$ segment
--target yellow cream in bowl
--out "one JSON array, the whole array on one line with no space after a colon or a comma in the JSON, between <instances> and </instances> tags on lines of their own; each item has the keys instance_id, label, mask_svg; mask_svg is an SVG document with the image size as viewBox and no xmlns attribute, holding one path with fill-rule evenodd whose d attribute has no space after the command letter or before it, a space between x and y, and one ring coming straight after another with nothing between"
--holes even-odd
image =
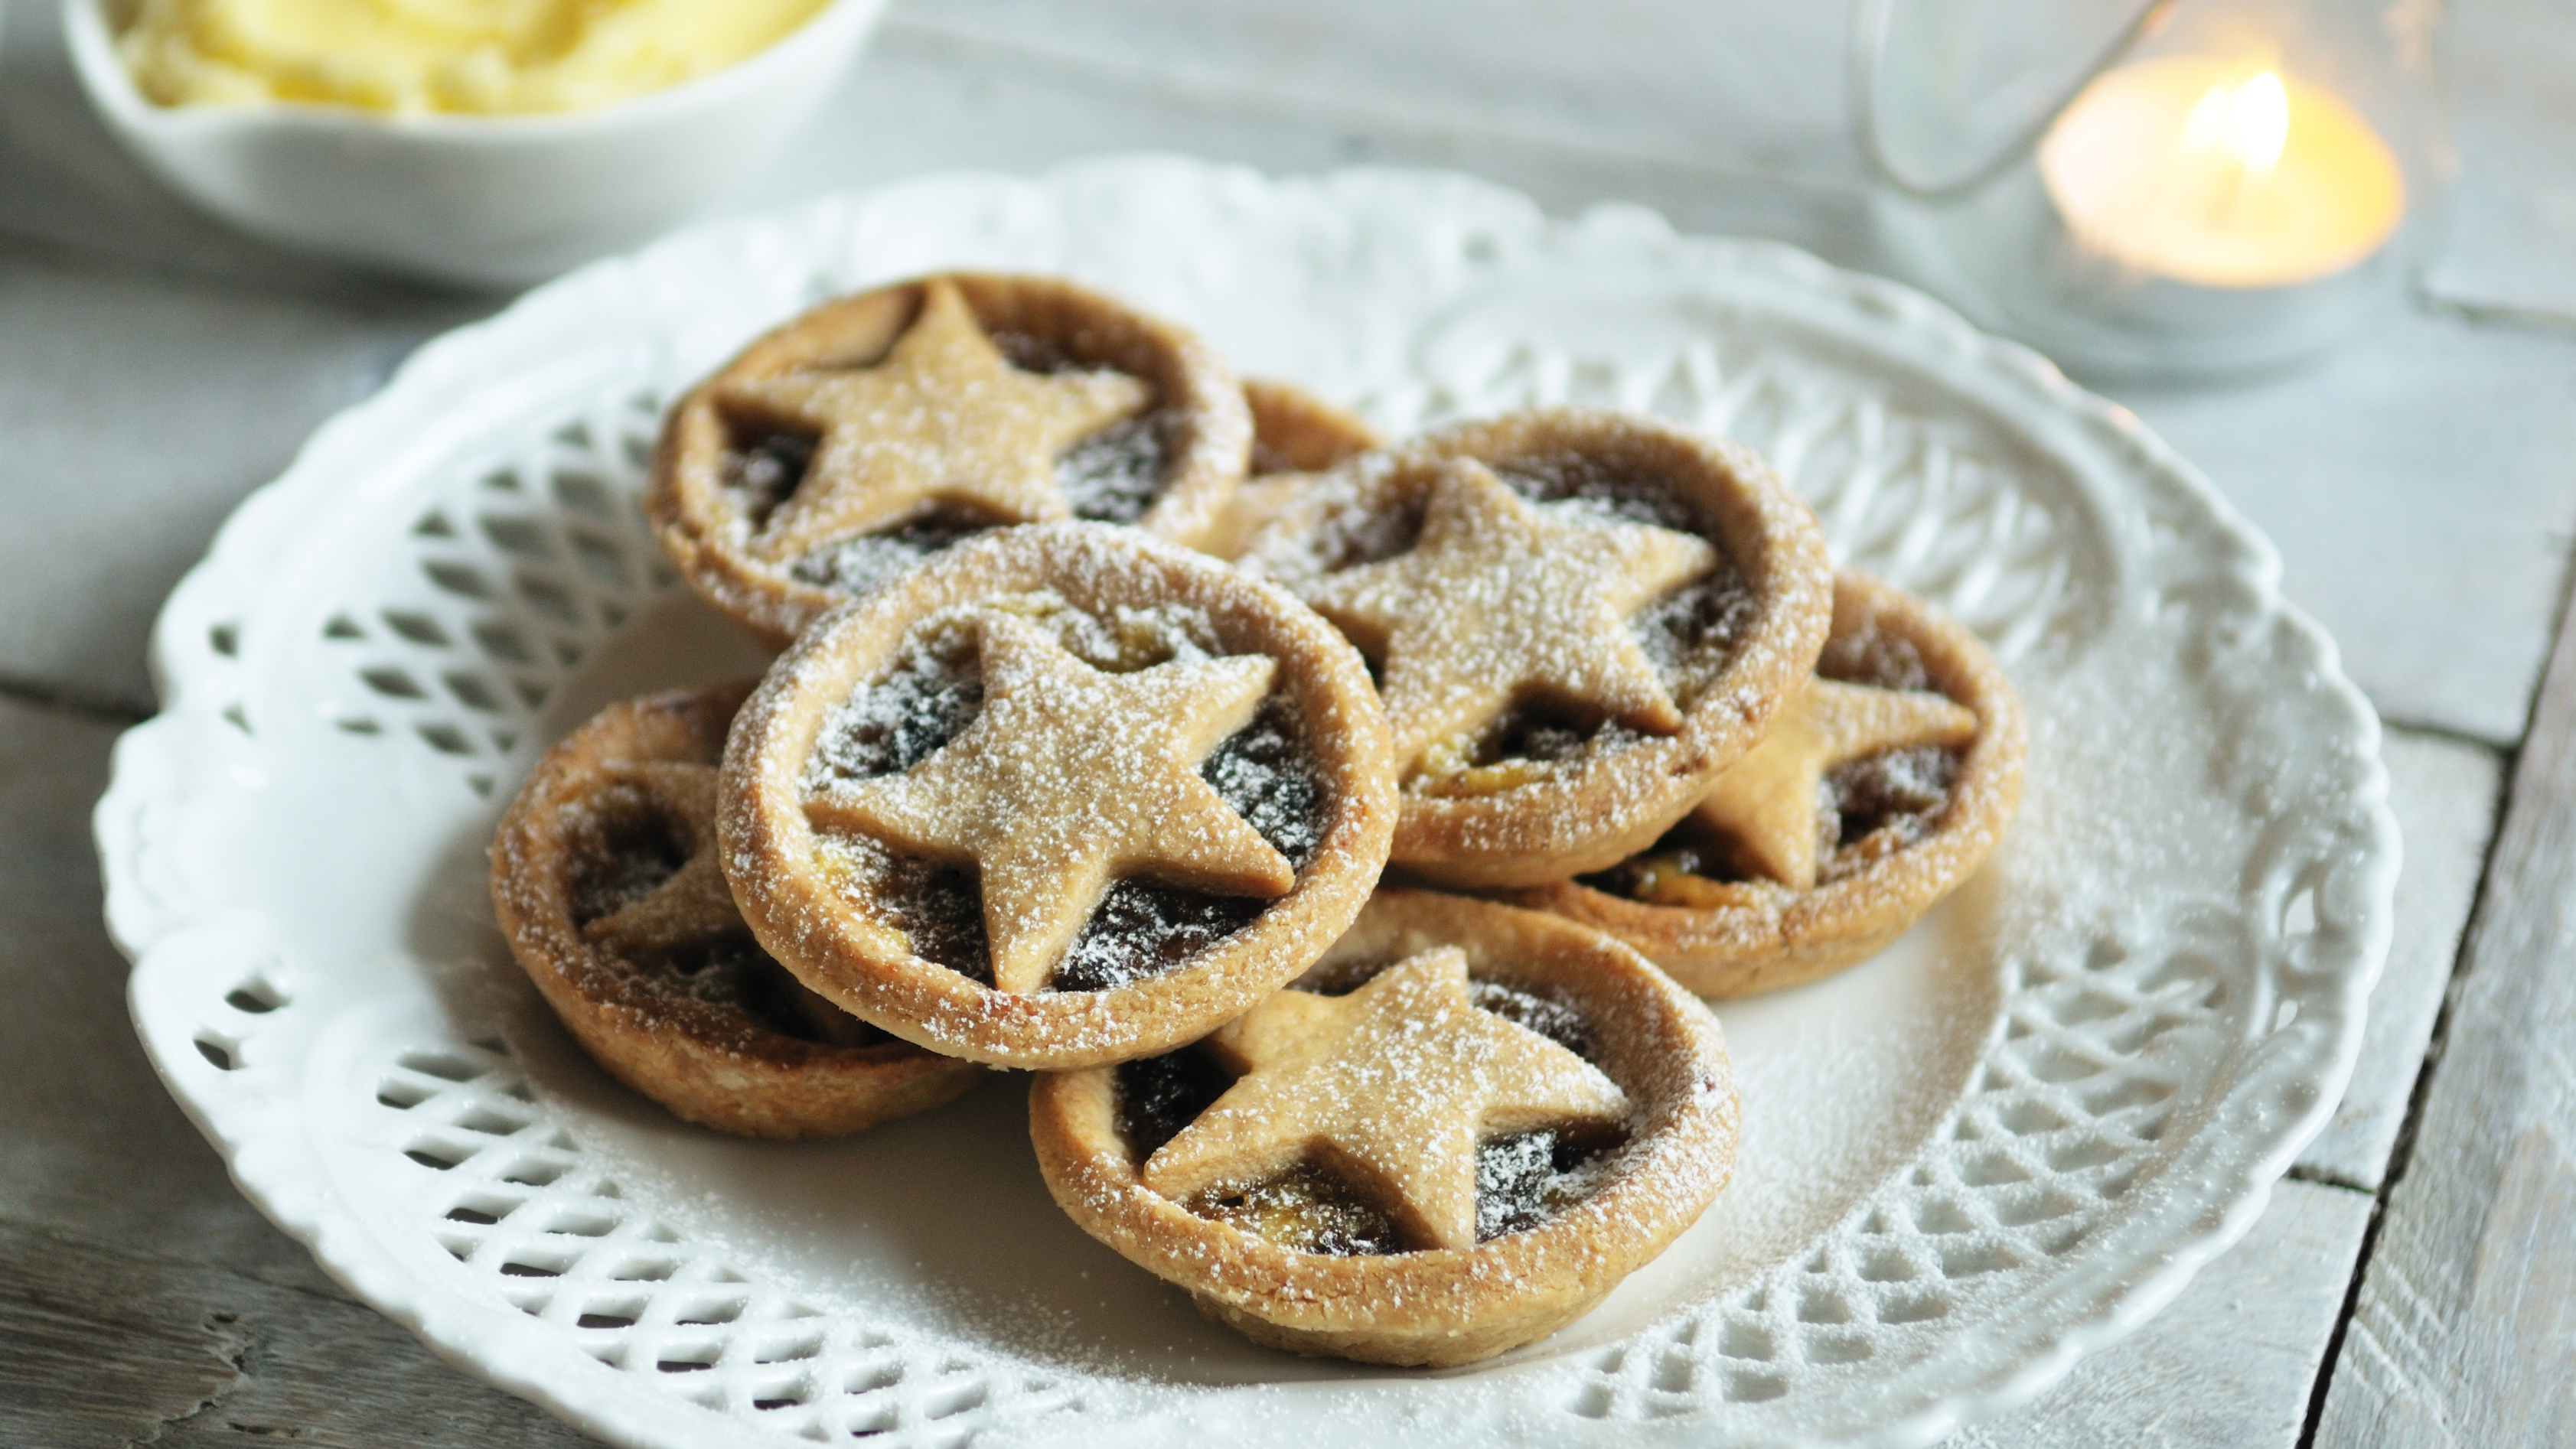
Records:
<instances>
[{"instance_id":1,"label":"yellow cream in bowl","mask_svg":"<svg viewBox=\"0 0 2576 1449\"><path fill-rule=\"evenodd\" d=\"M347 106L388 113L526 114L591 108L677 84L743 60L775 43L821 10L828 0L144 0L126 7L117 45L140 91L162 106L294 102Z\"/></svg>"}]
</instances>

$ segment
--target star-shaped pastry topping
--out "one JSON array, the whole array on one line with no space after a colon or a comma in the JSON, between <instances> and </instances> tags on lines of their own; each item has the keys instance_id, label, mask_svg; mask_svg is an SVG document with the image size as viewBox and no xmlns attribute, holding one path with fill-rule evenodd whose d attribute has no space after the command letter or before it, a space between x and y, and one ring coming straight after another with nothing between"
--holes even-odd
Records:
<instances>
[{"instance_id":1,"label":"star-shaped pastry topping","mask_svg":"<svg viewBox=\"0 0 2576 1449\"><path fill-rule=\"evenodd\" d=\"M581 934L586 941L630 957L663 953L746 931L717 859L715 824L718 772L714 766L671 761L627 762L611 766L612 778L638 791L651 809L671 824L688 858L647 895L610 914L584 924Z\"/></svg>"},{"instance_id":2,"label":"star-shaped pastry topping","mask_svg":"<svg viewBox=\"0 0 2576 1449\"><path fill-rule=\"evenodd\" d=\"M1041 988L1112 880L1140 872L1182 887L1274 899L1295 886L1294 869L1197 772L1205 756L1249 722L1272 681L1276 662L1262 655L1175 662L1118 675L1095 669L1025 619L992 613L981 621L982 712L957 737L903 774L835 784L809 798L807 816L820 829L866 832L928 857L977 865L996 987L1009 993Z\"/></svg>"},{"instance_id":3,"label":"star-shaped pastry topping","mask_svg":"<svg viewBox=\"0 0 2576 1449\"><path fill-rule=\"evenodd\" d=\"M1753 750L1728 769L1695 813L1695 819L1732 837L1751 869L1800 891L1814 887L1819 870L1818 794L1825 775L1837 766L1888 751L1921 746L1964 747L1976 738L1979 718L1972 711L1937 693L1876 688L1814 677Z\"/></svg>"},{"instance_id":4,"label":"star-shaped pastry topping","mask_svg":"<svg viewBox=\"0 0 2576 1449\"><path fill-rule=\"evenodd\" d=\"M805 372L725 384L718 397L727 408L820 433L820 445L796 491L771 514L751 548L772 563L790 561L817 547L908 518L933 499L959 503L1007 524L1063 519L1070 510L1054 478L1057 456L1076 441L1145 410L1153 395L1143 380L1113 371L1034 374L1013 367L981 328L954 282L943 278L927 281L919 314L879 363L860 369Z\"/></svg>"},{"instance_id":5,"label":"star-shaped pastry topping","mask_svg":"<svg viewBox=\"0 0 2576 1449\"><path fill-rule=\"evenodd\" d=\"M1529 504L1480 463L1458 459L1433 483L1417 544L1407 553L1328 576L1309 591L1309 602L1382 664L1382 690L1401 767L1410 768L1431 744L1480 731L1525 698L1544 697L1584 707L1645 730L1668 734L1682 723L1675 703L1625 622L1637 609L1716 564L1716 551L1703 540L1662 528L1587 518Z\"/></svg>"},{"instance_id":6,"label":"star-shaped pastry topping","mask_svg":"<svg viewBox=\"0 0 2576 1449\"><path fill-rule=\"evenodd\" d=\"M648 894L617 911L584 924L580 932L586 943L630 960L647 960L738 938L748 948L754 944L719 866L716 823L719 772L715 766L667 760L612 762L610 777L639 791L649 807L670 822L688 854L681 866ZM811 1029L812 1038L828 1045L855 1046L870 1042L868 1026L805 987L781 967L767 965L765 973L777 999Z\"/></svg>"},{"instance_id":7,"label":"star-shaped pastry topping","mask_svg":"<svg viewBox=\"0 0 2576 1449\"><path fill-rule=\"evenodd\" d=\"M1406 958L1345 997L1283 990L1208 1039L1210 1046L1244 1072L1228 1091L1148 1160L1142 1175L1147 1187L1177 1201L1216 1184L1255 1181L1314 1159L1389 1212L1405 1239L1425 1247L1466 1248L1476 1243L1478 1139L1581 1122L1618 1121L1629 1111L1626 1096L1604 1074L1562 1045L1473 1005L1465 954L1445 946Z\"/></svg>"}]
</instances>

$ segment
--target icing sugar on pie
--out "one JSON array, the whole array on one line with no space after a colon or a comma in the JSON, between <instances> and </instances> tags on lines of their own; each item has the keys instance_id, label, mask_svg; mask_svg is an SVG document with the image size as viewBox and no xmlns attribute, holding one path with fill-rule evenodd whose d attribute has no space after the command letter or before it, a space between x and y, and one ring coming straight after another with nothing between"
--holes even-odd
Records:
<instances>
[{"instance_id":1,"label":"icing sugar on pie","mask_svg":"<svg viewBox=\"0 0 2576 1449\"><path fill-rule=\"evenodd\" d=\"M2025 744L2023 711L2000 667L1970 633L1921 601L1848 573L1837 578L1832 634L1800 699L1758 747L1724 775L1690 815L1649 849L1606 870L1521 893L1519 900L1605 930L1632 944L1696 992L1715 997L1737 996L1811 980L1872 955L1972 873L1994 849L2018 801Z\"/></svg>"},{"instance_id":2,"label":"icing sugar on pie","mask_svg":"<svg viewBox=\"0 0 2576 1449\"><path fill-rule=\"evenodd\" d=\"M1382 444L1382 437L1363 420L1290 384L1264 379L1245 379L1243 389L1253 422L1254 438L1247 478L1233 495L1216 531L1199 547L1217 557L1235 559L1254 536L1312 484L1316 476Z\"/></svg>"},{"instance_id":3,"label":"icing sugar on pie","mask_svg":"<svg viewBox=\"0 0 2576 1449\"><path fill-rule=\"evenodd\" d=\"M1729 1178L1738 1130L1734 1079L1716 1023L1702 1006L1632 952L1599 933L1512 907L1416 891L1384 890L1307 978L1191 1048L1115 1067L1042 1075L1032 1088L1032 1138L1051 1193L1086 1232L1190 1294L1206 1314L1274 1347L1392 1364L1452 1365L1485 1359L1569 1323L1692 1223Z\"/></svg>"},{"instance_id":4,"label":"icing sugar on pie","mask_svg":"<svg viewBox=\"0 0 2576 1449\"><path fill-rule=\"evenodd\" d=\"M1052 279L951 272L825 303L758 340L673 407L657 449L648 509L665 549L695 589L726 613L780 644L842 599L874 587L930 553L998 527L1076 517L1132 525L1195 548L1215 538L1246 465L1252 433L1244 395L1220 357L1190 332L1074 284Z\"/></svg>"},{"instance_id":5,"label":"icing sugar on pie","mask_svg":"<svg viewBox=\"0 0 2576 1449\"><path fill-rule=\"evenodd\" d=\"M812 989L893 1034L966 1059L1026 1068L1089 1065L1163 1051L1239 1015L1312 963L1359 910L1383 863L1395 811L1383 724L1359 657L1326 625L1285 595L1200 556L1095 524L1016 528L950 551L817 624L775 666L732 734L724 767L723 866L757 937Z\"/></svg>"},{"instance_id":6,"label":"icing sugar on pie","mask_svg":"<svg viewBox=\"0 0 2576 1449\"><path fill-rule=\"evenodd\" d=\"M619 1078L690 1121L745 1135L790 1138L838 1135L943 1103L981 1079L981 1070L892 1038L814 995L759 948L735 907L715 858L716 767L728 726L750 685L648 696L612 706L552 749L538 765L500 825L492 853L491 896L514 955L585 1049Z\"/></svg>"},{"instance_id":7,"label":"icing sugar on pie","mask_svg":"<svg viewBox=\"0 0 2576 1449\"><path fill-rule=\"evenodd\" d=\"M1375 664L1405 787L1393 862L1425 878L1478 887L1535 885L1611 865L1655 840L1761 737L1810 669L1830 615L1830 573L1815 517L1750 451L1645 417L1567 407L1446 428L1351 463L1310 488L1250 544L1245 566L1287 585L1345 632Z\"/></svg>"}]
</instances>

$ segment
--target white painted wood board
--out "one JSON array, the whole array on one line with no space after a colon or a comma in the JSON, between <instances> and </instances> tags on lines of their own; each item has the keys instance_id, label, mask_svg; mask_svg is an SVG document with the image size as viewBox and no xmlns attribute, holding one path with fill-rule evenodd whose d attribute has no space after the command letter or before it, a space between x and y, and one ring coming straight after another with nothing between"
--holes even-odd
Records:
<instances>
[{"instance_id":1,"label":"white painted wood board","mask_svg":"<svg viewBox=\"0 0 2576 1449\"><path fill-rule=\"evenodd\" d=\"M367 395L411 344L448 317L435 310L349 307L288 295L251 293L133 271L0 259L0 493L11 521L0 533L0 678L144 711L153 703L143 667L144 641L162 600L240 497L284 468L307 433L331 413Z\"/></svg>"},{"instance_id":2,"label":"white painted wood board","mask_svg":"<svg viewBox=\"0 0 2576 1449\"><path fill-rule=\"evenodd\" d=\"M2448 36L2460 171L2449 245L2429 279L2435 293L2461 305L2529 314L2536 320L2576 323L2576 85L2576 5L2564 0L2457 0Z\"/></svg>"},{"instance_id":3,"label":"white painted wood board","mask_svg":"<svg viewBox=\"0 0 2576 1449\"><path fill-rule=\"evenodd\" d=\"M2511 795L2454 996L2455 1004L2403 1175L2390 1189L2383 1223L2333 1375L2316 1443L2322 1447L2465 1444L2494 1449L2565 1445L2576 1415L2576 1089L2576 801L2576 637L2561 629L2532 730L2517 761Z\"/></svg>"},{"instance_id":4,"label":"white painted wood board","mask_svg":"<svg viewBox=\"0 0 2576 1449\"><path fill-rule=\"evenodd\" d=\"M2078 1364L2066 1379L2029 1406L1951 1436L1942 1449L2135 1449L2139 1446L2224 1446L2228 1449L2291 1449L2298 1444L2318 1366L2340 1311L2373 1201L2366 1193L2290 1180L2276 1188L2272 1203L2244 1240L2201 1272L2175 1302L2136 1334Z\"/></svg>"},{"instance_id":5,"label":"white painted wood board","mask_svg":"<svg viewBox=\"0 0 2576 1449\"><path fill-rule=\"evenodd\" d=\"M2336 636L2345 666L2388 720L2508 743L2521 735L2554 625L2576 521L2576 337L2479 326L2455 316L2414 311L2307 370L2268 378L2190 388L2118 388L2112 392L2195 463L2283 552L2285 594Z\"/></svg>"},{"instance_id":6,"label":"white painted wood board","mask_svg":"<svg viewBox=\"0 0 2576 1449\"><path fill-rule=\"evenodd\" d=\"M2364 1038L2353 1078L2333 1119L2297 1160L2297 1169L2311 1176L2375 1191L2380 1185L2426 1059L2491 839L2499 797L2501 762L2489 748L2394 730L2382 742L2405 853L2394 909L2394 935L2382 977L2372 993Z\"/></svg>"}]
</instances>

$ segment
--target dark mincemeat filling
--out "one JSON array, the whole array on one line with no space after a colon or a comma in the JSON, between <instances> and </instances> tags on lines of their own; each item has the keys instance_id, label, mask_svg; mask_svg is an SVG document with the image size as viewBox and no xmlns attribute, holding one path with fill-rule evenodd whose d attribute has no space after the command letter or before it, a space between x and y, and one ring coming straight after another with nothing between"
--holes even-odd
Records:
<instances>
[{"instance_id":1,"label":"dark mincemeat filling","mask_svg":"<svg viewBox=\"0 0 2576 1449\"><path fill-rule=\"evenodd\" d=\"M801 556L790 567L791 578L811 586L855 594L879 587L930 555L1003 526L989 518L959 510L936 507L903 524L829 544Z\"/></svg>"},{"instance_id":2,"label":"dark mincemeat filling","mask_svg":"<svg viewBox=\"0 0 2576 1449\"><path fill-rule=\"evenodd\" d=\"M1047 374L1085 369L1095 365L1081 361L1055 339L1019 329L990 329L990 340L1011 366L1025 372Z\"/></svg>"},{"instance_id":3,"label":"dark mincemeat filling","mask_svg":"<svg viewBox=\"0 0 2576 1449\"><path fill-rule=\"evenodd\" d=\"M1688 709L1704 685L1721 673L1755 620L1755 597L1731 564L1722 561L1716 570L1673 591L1631 617L1629 627L1679 706ZM1578 454L1515 460L1495 470L1504 483L1534 502L1574 502L1621 519L1705 536L1704 525L1691 505L1664 486ZM1517 706L1475 742L1464 764L1478 769L1522 761L1543 765L1574 758L1588 748L1610 748L1642 737L1630 728L1554 701L1531 701ZM1424 508L1419 500L1341 531L1325 571L1335 572L1401 554L1418 540ZM1479 782L1427 782L1437 794L1479 793ZM1374 657L1368 661L1375 679L1384 665Z\"/></svg>"},{"instance_id":4,"label":"dark mincemeat filling","mask_svg":"<svg viewBox=\"0 0 2576 1449\"><path fill-rule=\"evenodd\" d=\"M1847 878L1890 849L1913 844L1931 835L1947 810L1962 758L1961 752L1933 745L1890 751L1836 767L1819 782L1817 797L1819 884ZM1687 817L1641 855L1580 880L1595 889L1636 899L1649 899L1656 879L1674 871L1723 882L1750 878L1737 864L1733 844ZM1815 673L1824 678L1888 689L1929 691L1935 684L1919 651L1909 640L1888 631L1868 626L1832 637L1821 654ZM1870 852L1854 849L1880 835Z\"/></svg>"},{"instance_id":5,"label":"dark mincemeat filling","mask_svg":"<svg viewBox=\"0 0 2576 1449\"><path fill-rule=\"evenodd\" d=\"M1685 709L1701 687L1723 670L1755 623L1757 604L1753 592L1729 562L1722 560L1716 568L1646 607L1631 618L1629 626L1651 663Z\"/></svg>"},{"instance_id":6,"label":"dark mincemeat filling","mask_svg":"<svg viewBox=\"0 0 2576 1449\"><path fill-rule=\"evenodd\" d=\"M1181 417L1177 410L1162 408L1116 423L1077 442L1056 460L1056 481L1074 518L1131 525L1139 521L1169 486Z\"/></svg>"},{"instance_id":7,"label":"dark mincemeat filling","mask_svg":"<svg viewBox=\"0 0 2576 1449\"><path fill-rule=\"evenodd\" d=\"M930 638L901 656L893 666L828 721L814 748L814 774L853 781L902 772L921 762L964 731L981 712L983 692L980 658L971 634L961 630Z\"/></svg>"},{"instance_id":8,"label":"dark mincemeat filling","mask_svg":"<svg viewBox=\"0 0 2576 1449\"><path fill-rule=\"evenodd\" d=\"M1308 865L1319 847L1325 802L1322 782L1305 744L1291 697L1275 692L1264 700L1252 720L1213 751L1201 765L1200 774L1221 798L1297 868Z\"/></svg>"},{"instance_id":9,"label":"dark mincemeat filling","mask_svg":"<svg viewBox=\"0 0 2576 1449\"><path fill-rule=\"evenodd\" d=\"M1919 650L1909 639L1872 625L1831 636L1820 655L1814 672L1829 680L1895 690L1932 691L1935 685Z\"/></svg>"},{"instance_id":10,"label":"dark mincemeat filling","mask_svg":"<svg viewBox=\"0 0 2576 1449\"><path fill-rule=\"evenodd\" d=\"M1118 988L1174 970L1253 923L1268 903L1256 898L1215 895L1133 877L1111 883L1049 980L1057 991L1100 991Z\"/></svg>"},{"instance_id":11,"label":"dark mincemeat filling","mask_svg":"<svg viewBox=\"0 0 2576 1449\"><path fill-rule=\"evenodd\" d=\"M1917 843L1931 834L1946 812L1960 760L1959 752L1930 746L1887 752L1837 767L1826 774L1817 788L1818 885L1848 878L1890 850ZM1632 899L1655 901L1658 883L1676 872L1717 882L1744 882L1758 878L1741 865L1733 841L1687 816L1644 852L1607 869L1577 878L1582 885Z\"/></svg>"},{"instance_id":12,"label":"dark mincemeat filling","mask_svg":"<svg viewBox=\"0 0 2576 1449\"><path fill-rule=\"evenodd\" d=\"M1703 687L1721 673L1752 625L1756 609L1752 593L1730 567L1721 568L1682 587L1638 613L1628 622L1631 631L1680 707L1689 709ZM1464 763L1477 770L1517 762L1545 765L1574 759L1588 750L1611 749L1646 737L1627 725L1549 699L1518 703L1476 740ZM1433 780L1424 783L1438 794L1478 793L1475 781ZM1372 659L1373 676L1382 667Z\"/></svg>"},{"instance_id":13,"label":"dark mincemeat filling","mask_svg":"<svg viewBox=\"0 0 2576 1449\"><path fill-rule=\"evenodd\" d=\"M815 750L815 776L862 780L909 769L961 733L981 710L983 684L970 634L961 631L916 648L831 722ZM1051 987L1069 991L1107 990L1169 972L1254 922L1268 901L1196 891L1145 879L1113 882L1054 974ZM1298 869L1308 865L1320 845L1326 805L1321 776L1304 745L1292 699L1284 691L1267 697L1250 722L1211 752L1199 772L1224 800ZM989 984L991 971L979 890L971 867L938 867L902 858L879 890L913 943L914 954Z\"/></svg>"},{"instance_id":14,"label":"dark mincemeat filling","mask_svg":"<svg viewBox=\"0 0 2576 1449\"><path fill-rule=\"evenodd\" d=\"M1705 537L1706 529L1694 508L1663 485L1579 455L1566 454L1515 460L1491 465L1497 478L1522 497L1536 503L1572 502L1625 522L1648 524ZM1335 520L1321 541L1326 553L1317 561L1326 574L1398 556L1412 548L1419 538L1429 501L1418 491L1389 507L1360 517Z\"/></svg>"},{"instance_id":15,"label":"dark mincemeat filling","mask_svg":"<svg viewBox=\"0 0 2576 1449\"><path fill-rule=\"evenodd\" d=\"M1613 515L1625 521L1656 526L1697 535L1706 533L1706 524L1695 507L1664 484L1582 454L1566 453L1520 458L1494 465L1497 476L1515 491L1535 502L1576 502Z\"/></svg>"},{"instance_id":16,"label":"dark mincemeat filling","mask_svg":"<svg viewBox=\"0 0 2576 1449\"><path fill-rule=\"evenodd\" d=\"M943 865L908 857L896 857L876 884L878 899L904 933L915 955L989 987L994 982L978 878L972 866Z\"/></svg>"},{"instance_id":17,"label":"dark mincemeat filling","mask_svg":"<svg viewBox=\"0 0 2576 1449\"><path fill-rule=\"evenodd\" d=\"M1962 758L1959 751L1927 746L1889 752L1834 768L1819 786L1819 845L1832 848L1820 877L1832 880L1859 868L1866 860L1847 853L1870 837L1887 831L1882 846L1910 845L1930 835L1946 809ZM1820 656L1816 672L1823 678L1893 690L1932 691L1936 685L1919 649L1909 640L1872 622L1832 637Z\"/></svg>"},{"instance_id":18,"label":"dark mincemeat filling","mask_svg":"<svg viewBox=\"0 0 2576 1449\"><path fill-rule=\"evenodd\" d=\"M1308 1163L1259 1182L1214 1185L1180 1204L1195 1215L1249 1231L1291 1250L1330 1256L1380 1255L1408 1251L1390 1215L1317 1164ZM1605 1159L1626 1140L1616 1129L1539 1131L1486 1139L1477 1148L1477 1235L1480 1242L1540 1225L1590 1195ZM1162 1056L1124 1063L1115 1068L1119 1129L1140 1164L1208 1109L1233 1083L1230 1075L1198 1048L1185 1048ZM1544 1035L1590 1059L1590 1033L1580 1014L1562 1001L1481 980L1471 983L1475 1005ZM1374 961L1327 972L1316 983L1325 995L1339 995L1355 989L1388 963Z\"/></svg>"},{"instance_id":19,"label":"dark mincemeat filling","mask_svg":"<svg viewBox=\"0 0 2576 1449\"><path fill-rule=\"evenodd\" d=\"M1108 990L1176 969L1258 919L1269 903L1256 898L1215 895L1142 879L1114 882L1052 977L1054 990ZM1291 699L1277 692L1265 700L1252 721L1209 754L1199 772L1220 797L1298 869L1309 863L1320 843L1324 804L1322 783L1303 745Z\"/></svg>"},{"instance_id":20,"label":"dark mincemeat filling","mask_svg":"<svg viewBox=\"0 0 2576 1449\"><path fill-rule=\"evenodd\" d=\"M1483 980L1471 982L1471 998L1477 1007L1540 1035L1588 1060L1594 1060L1594 1046L1587 1023L1576 1007L1553 996L1534 993Z\"/></svg>"},{"instance_id":21,"label":"dark mincemeat filling","mask_svg":"<svg viewBox=\"0 0 2576 1449\"><path fill-rule=\"evenodd\" d=\"M1054 473L1073 517L1120 524L1136 524L1169 485L1184 415L1176 408L1160 407L1103 429L1075 443L1058 458ZM877 586L917 560L1001 524L950 512L936 511L922 518L813 551L791 565L791 575L801 583L846 592L859 592ZM762 423L739 423L720 463L720 482L733 494L752 529L759 531L805 480L820 442L813 434ZM993 339L1014 367L1034 373L1057 373L1086 367L1049 341L1022 332L1000 332Z\"/></svg>"},{"instance_id":22,"label":"dark mincemeat filling","mask_svg":"<svg viewBox=\"0 0 2576 1449\"><path fill-rule=\"evenodd\" d=\"M851 1046L888 1042L894 1038L814 997L759 945L745 926L709 938L682 942L660 951L618 956L654 993L741 1012L760 1028L808 1043ZM684 865L689 857L677 826L634 790L613 786L591 802L597 839L583 843L569 894L575 926L579 928L643 900Z\"/></svg>"},{"instance_id":23,"label":"dark mincemeat filling","mask_svg":"<svg viewBox=\"0 0 2576 1449\"><path fill-rule=\"evenodd\" d=\"M1179 409L1162 407L1114 425L1076 443L1058 459L1056 474L1074 518L1131 525L1143 516L1168 485L1181 417ZM1012 366L1026 372L1050 374L1099 368L1102 364L1078 358L1055 340L1012 328L993 331L992 340Z\"/></svg>"},{"instance_id":24,"label":"dark mincemeat filling","mask_svg":"<svg viewBox=\"0 0 2576 1449\"><path fill-rule=\"evenodd\" d=\"M571 844L575 863L569 902L577 928L642 901L686 863L690 855L683 832L636 787L613 783L586 802L580 831Z\"/></svg>"},{"instance_id":25,"label":"dark mincemeat filling","mask_svg":"<svg viewBox=\"0 0 2576 1449\"><path fill-rule=\"evenodd\" d=\"M762 427L737 428L733 443L720 457L719 476L722 486L735 495L746 520L755 531L766 526L770 516L794 494L809 469L820 442L816 435L785 429Z\"/></svg>"},{"instance_id":26,"label":"dark mincemeat filling","mask_svg":"<svg viewBox=\"0 0 2576 1449\"><path fill-rule=\"evenodd\" d=\"M1538 1226L1580 1203L1596 1187L1603 1160L1625 1140L1616 1130L1584 1132L1543 1130L1480 1141L1477 1168L1477 1239L1481 1242Z\"/></svg>"}]
</instances>

